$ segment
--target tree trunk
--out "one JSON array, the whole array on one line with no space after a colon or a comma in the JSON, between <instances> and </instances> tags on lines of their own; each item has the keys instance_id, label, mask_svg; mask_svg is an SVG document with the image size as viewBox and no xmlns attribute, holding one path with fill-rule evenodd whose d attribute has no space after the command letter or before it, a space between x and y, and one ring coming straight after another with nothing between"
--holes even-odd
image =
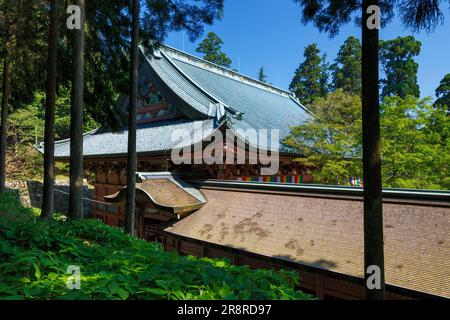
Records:
<instances>
[{"instance_id":1,"label":"tree trunk","mask_svg":"<svg viewBox=\"0 0 450 320\"><path fill-rule=\"evenodd\" d=\"M79 6L81 10L81 26L80 30L74 29L73 77L72 86L71 124L70 133L70 160L69 215L72 219L83 219L83 105L84 83L84 32L85 10L85 0L77 0L74 4Z\"/></svg>"},{"instance_id":2,"label":"tree trunk","mask_svg":"<svg viewBox=\"0 0 450 320\"><path fill-rule=\"evenodd\" d=\"M59 0L50 0L50 25L48 50L46 96L45 125L44 142L44 182L43 187L42 210L41 216L44 218L50 218L54 210L54 128L55 106L57 79L57 43L59 27L58 23L59 5Z\"/></svg>"},{"instance_id":3,"label":"tree trunk","mask_svg":"<svg viewBox=\"0 0 450 320\"><path fill-rule=\"evenodd\" d=\"M0 193L5 192L6 172L6 164L7 142L7 125L9 100L10 88L10 67L9 60L8 49L9 48L5 47L5 55L3 63L3 84L2 86L3 90L2 94L1 117L0 145Z\"/></svg>"},{"instance_id":4,"label":"tree trunk","mask_svg":"<svg viewBox=\"0 0 450 320\"><path fill-rule=\"evenodd\" d=\"M134 225L135 219L135 197L136 169L137 165L136 146L136 116L137 102L138 80L138 52L139 30L139 0L132 0L132 34L131 53L130 84L130 91L128 117L128 146L127 169L127 194L126 201L125 224L125 230L129 235L134 235L135 231Z\"/></svg>"},{"instance_id":5,"label":"tree trunk","mask_svg":"<svg viewBox=\"0 0 450 320\"><path fill-rule=\"evenodd\" d=\"M385 292L383 221L382 198L381 161L380 128L379 76L379 29L370 30L367 25L368 18L371 14L367 14L367 8L373 5L379 6L379 0L363 0L362 41L362 107L363 129L363 159L364 193L364 251L366 290L366 299L373 300L384 300ZM369 289L367 285L372 279L367 271L370 266L378 266L381 272L379 275L381 285L379 289Z\"/></svg>"}]
</instances>

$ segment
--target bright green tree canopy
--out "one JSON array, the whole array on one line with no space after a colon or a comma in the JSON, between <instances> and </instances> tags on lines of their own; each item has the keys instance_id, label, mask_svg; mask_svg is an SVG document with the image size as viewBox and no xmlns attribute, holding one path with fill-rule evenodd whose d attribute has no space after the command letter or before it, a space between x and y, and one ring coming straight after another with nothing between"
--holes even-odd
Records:
<instances>
[{"instance_id":1,"label":"bright green tree canopy","mask_svg":"<svg viewBox=\"0 0 450 320\"><path fill-rule=\"evenodd\" d=\"M420 100L410 95L406 100L398 97L387 98L383 101L381 116L382 170L383 186L388 187L430 189L450 189L450 119L442 108L434 108L429 100ZM362 170L361 151L361 102L358 96L345 94L341 89L323 98L318 99L309 107L316 117L301 125L293 128L291 134L286 140L287 144L294 147L305 156L297 161L315 168L314 173L317 183L346 184L352 176L361 177Z\"/></svg>"},{"instance_id":2,"label":"bright green tree canopy","mask_svg":"<svg viewBox=\"0 0 450 320\"><path fill-rule=\"evenodd\" d=\"M361 158L361 130L362 126L361 117L361 100L359 96L346 94L340 89L323 98L319 98L309 106L309 109L315 116L309 121L299 126L291 128L291 135L287 138L285 142L299 151L303 158L296 160L307 166L315 168L314 173L315 180L320 183L337 184L343 184L352 175L357 176L361 176L362 169Z\"/></svg>"}]
</instances>

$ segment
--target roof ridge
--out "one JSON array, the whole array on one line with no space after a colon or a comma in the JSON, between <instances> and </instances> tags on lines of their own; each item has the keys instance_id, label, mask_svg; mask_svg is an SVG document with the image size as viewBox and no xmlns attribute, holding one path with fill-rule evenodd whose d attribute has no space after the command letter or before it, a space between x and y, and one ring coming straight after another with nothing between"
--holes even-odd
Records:
<instances>
[{"instance_id":1,"label":"roof ridge","mask_svg":"<svg viewBox=\"0 0 450 320\"><path fill-rule=\"evenodd\" d=\"M163 50L164 51L159 51L157 58L159 59L162 58L166 59L169 64L183 77L192 85L205 95L212 101L217 105L222 106L234 117L238 116L243 113L239 111L234 108L235 107L230 106L221 99L207 89L186 73L177 63L172 60L172 56ZM141 51L144 55L148 62L149 60L146 52L145 47L141 47ZM155 53L152 54L155 56ZM208 107L211 108L211 105Z\"/></svg>"},{"instance_id":2,"label":"roof ridge","mask_svg":"<svg viewBox=\"0 0 450 320\"><path fill-rule=\"evenodd\" d=\"M185 62L190 63L192 59L197 62L206 64L211 66L222 71L220 74L231 79L250 85L269 92L278 94L283 96L292 97L295 95L293 93L285 89L263 82L252 77L231 69L206 60L173 47L165 44L160 44L160 48L167 49L178 55L183 56L186 58ZM235 77L228 75L225 72L229 73L235 76ZM214 72L212 69L207 70Z\"/></svg>"}]
</instances>

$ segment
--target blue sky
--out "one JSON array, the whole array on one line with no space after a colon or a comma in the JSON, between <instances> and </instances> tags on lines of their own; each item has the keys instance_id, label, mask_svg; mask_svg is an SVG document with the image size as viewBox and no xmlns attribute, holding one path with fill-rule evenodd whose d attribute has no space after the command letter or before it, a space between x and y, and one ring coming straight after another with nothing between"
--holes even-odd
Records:
<instances>
[{"instance_id":1,"label":"blue sky","mask_svg":"<svg viewBox=\"0 0 450 320\"><path fill-rule=\"evenodd\" d=\"M211 26L205 26L205 34L194 43L189 42L187 35L184 39L184 48L186 52L197 55L195 51L199 43L208 32L212 31L218 34L224 41L223 51L233 60L232 67L249 76L256 77L259 67L264 66L269 82L282 88L287 89L295 70L303 58L303 50L308 44L317 43L322 52L327 53L329 61L334 59L340 47L347 37L351 35L360 38L360 30L351 23L343 27L337 37L330 39L327 34L320 33L310 24L305 26L301 22L301 9L291 0L225 0L224 18ZM418 78L422 97L430 96L434 97L434 92L444 75L450 72L450 15L446 14L446 23L429 36L425 32L413 35L422 42L422 53L415 59L419 64ZM381 38L385 40L412 34L410 31L405 31L397 18L381 31ZM183 46L183 32L172 32L166 40L166 44L182 50Z\"/></svg>"}]
</instances>

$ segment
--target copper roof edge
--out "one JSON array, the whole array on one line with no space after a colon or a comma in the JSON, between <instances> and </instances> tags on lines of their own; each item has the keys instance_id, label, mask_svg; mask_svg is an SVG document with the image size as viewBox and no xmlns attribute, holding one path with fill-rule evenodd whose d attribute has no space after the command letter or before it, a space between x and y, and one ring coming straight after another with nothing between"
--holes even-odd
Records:
<instances>
[{"instance_id":1,"label":"copper roof edge","mask_svg":"<svg viewBox=\"0 0 450 320\"><path fill-rule=\"evenodd\" d=\"M330 198L362 201L364 194L364 188L340 186L305 184L300 185L294 184L273 183L261 182L246 182L223 180L190 179L189 182L201 188L246 192L253 192L303 196ZM426 190L400 189L391 189L385 188L382 193L384 202L436 206L450 207L450 191Z\"/></svg>"}]
</instances>

